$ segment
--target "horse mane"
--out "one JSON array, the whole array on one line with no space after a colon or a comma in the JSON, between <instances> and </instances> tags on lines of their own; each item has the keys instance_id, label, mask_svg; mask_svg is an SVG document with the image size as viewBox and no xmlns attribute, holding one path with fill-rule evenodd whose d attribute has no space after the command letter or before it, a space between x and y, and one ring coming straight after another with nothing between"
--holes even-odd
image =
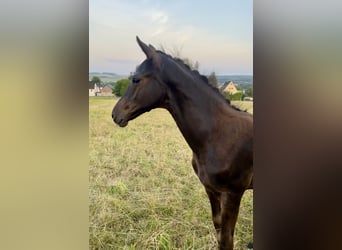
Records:
<instances>
[{"instance_id":1,"label":"horse mane","mask_svg":"<svg viewBox=\"0 0 342 250\"><path fill-rule=\"evenodd\" d=\"M200 74L198 70L192 70L190 66L183 61L183 60L179 58L173 57L170 55L165 53L165 52L158 50L156 51L158 52L186 68L189 72L191 74L203 82L213 90L219 97L220 98L224 99L224 100L229 106L235 110L243 112L247 112L247 110L242 110L237 107L236 106L231 104L231 101L227 98L226 98L220 93L219 89L210 84L208 79L207 76Z\"/></svg>"}]
</instances>

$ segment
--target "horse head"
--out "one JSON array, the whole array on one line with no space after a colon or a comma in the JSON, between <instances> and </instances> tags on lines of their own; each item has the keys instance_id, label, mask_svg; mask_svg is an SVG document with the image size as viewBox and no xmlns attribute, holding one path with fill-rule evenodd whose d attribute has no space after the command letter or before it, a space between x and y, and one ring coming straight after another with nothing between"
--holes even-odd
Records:
<instances>
[{"instance_id":1,"label":"horse head","mask_svg":"<svg viewBox=\"0 0 342 250\"><path fill-rule=\"evenodd\" d=\"M113 109L112 114L113 121L122 127L125 127L129 121L150 110L161 106L166 96L166 86L162 81L160 76L161 62L161 56L152 45L147 45L141 41L137 36L136 38L138 44L147 57L137 68L125 93L115 106Z\"/></svg>"}]
</instances>

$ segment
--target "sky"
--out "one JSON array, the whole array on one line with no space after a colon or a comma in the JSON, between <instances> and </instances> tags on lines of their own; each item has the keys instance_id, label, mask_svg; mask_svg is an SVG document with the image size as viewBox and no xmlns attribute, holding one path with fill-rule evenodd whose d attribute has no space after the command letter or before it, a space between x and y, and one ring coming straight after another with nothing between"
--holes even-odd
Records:
<instances>
[{"instance_id":1,"label":"sky","mask_svg":"<svg viewBox=\"0 0 342 250\"><path fill-rule=\"evenodd\" d=\"M141 40L147 44L151 44L158 49L162 47L170 54L179 53L180 57L199 62L199 71L203 74L214 72L218 75L230 74L253 75L253 0L217 0L213 1L205 0L174 0L170 1L162 0L89 0L89 72L109 72L126 75L133 71L146 57L136 42L137 34Z\"/></svg>"}]
</instances>

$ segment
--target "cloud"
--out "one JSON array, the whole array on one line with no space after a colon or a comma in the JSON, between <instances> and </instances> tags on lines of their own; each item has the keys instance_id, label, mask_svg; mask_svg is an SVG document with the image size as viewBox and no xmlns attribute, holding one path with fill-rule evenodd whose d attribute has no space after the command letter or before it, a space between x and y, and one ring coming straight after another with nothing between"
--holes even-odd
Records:
<instances>
[{"instance_id":1,"label":"cloud","mask_svg":"<svg viewBox=\"0 0 342 250\"><path fill-rule=\"evenodd\" d=\"M159 36L162 34L165 35L163 34L167 33L169 26L168 28L169 15L164 11L157 9L152 9L154 10L149 10L145 12L144 16L149 20L151 28L149 34L150 32L150 37L154 37Z\"/></svg>"},{"instance_id":2,"label":"cloud","mask_svg":"<svg viewBox=\"0 0 342 250\"><path fill-rule=\"evenodd\" d=\"M159 10L155 10L153 11L149 14L152 21L152 22L160 24L165 24L167 23L169 18L168 19L168 15L164 12Z\"/></svg>"},{"instance_id":3,"label":"cloud","mask_svg":"<svg viewBox=\"0 0 342 250\"><path fill-rule=\"evenodd\" d=\"M217 73L221 73L243 71L237 68L237 65L245 66L249 71L252 67L253 57L252 39L246 41L244 33L240 34L236 28L237 24L232 27L214 17L210 17L210 23L216 26L204 25L208 22L201 22L202 19L192 18L192 16L199 15L202 11L183 12L184 1L179 2L168 5L157 0L119 1L110 1L100 0L92 3L90 15L90 48L89 53L91 64L94 68L107 67L117 71L128 72L136 66L145 56L135 42L135 36L138 35L143 41L156 47L161 46L171 53L179 49L181 56L200 62L200 69L209 72L213 70ZM216 32L220 29L224 32ZM222 28L213 29L217 26Z\"/></svg>"},{"instance_id":4,"label":"cloud","mask_svg":"<svg viewBox=\"0 0 342 250\"><path fill-rule=\"evenodd\" d=\"M161 27L159 28L151 34L151 37L157 36L163 33L164 33L165 29L166 28Z\"/></svg>"}]
</instances>

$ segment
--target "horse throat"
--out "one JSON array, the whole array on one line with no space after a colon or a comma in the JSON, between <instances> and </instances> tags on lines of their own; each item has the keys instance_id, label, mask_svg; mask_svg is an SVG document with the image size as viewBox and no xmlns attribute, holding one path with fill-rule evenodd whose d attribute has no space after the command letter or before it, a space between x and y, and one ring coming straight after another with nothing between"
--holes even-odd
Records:
<instances>
[{"instance_id":1,"label":"horse throat","mask_svg":"<svg viewBox=\"0 0 342 250\"><path fill-rule=\"evenodd\" d=\"M191 149L196 153L201 147L207 141L215 123L215 118L213 114L213 110L220 100L218 100L206 90L206 86L198 86L202 83L196 84L189 82L184 83L176 82L178 83L171 82L167 83L169 87L167 93L167 103L165 107L173 117L177 125Z\"/></svg>"}]
</instances>

